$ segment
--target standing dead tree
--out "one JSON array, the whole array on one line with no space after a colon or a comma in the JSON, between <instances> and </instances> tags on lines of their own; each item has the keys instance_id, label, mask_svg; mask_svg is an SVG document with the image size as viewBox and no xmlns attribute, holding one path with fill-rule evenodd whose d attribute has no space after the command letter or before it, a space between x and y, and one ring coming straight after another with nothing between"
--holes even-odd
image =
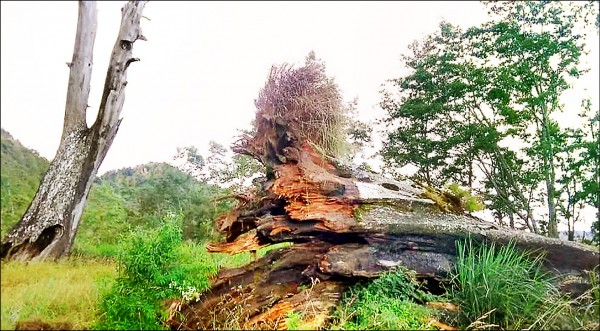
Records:
<instances>
[{"instance_id":1,"label":"standing dead tree","mask_svg":"<svg viewBox=\"0 0 600 331\"><path fill-rule=\"evenodd\" d=\"M87 127L86 118L93 61L93 50L97 26L97 10L95 1L80 1L76 36L72 61L68 64L70 71L62 137L57 153L42 181L39 188L28 209L17 225L9 233L2 244L1 251L1 258L20 260L59 258L69 253L74 240L91 185L101 164L115 137L121 121L120 115L125 99L125 88L127 84L127 69L131 63L140 60L132 56L133 43L138 40L146 40L141 32L140 21L146 1L130 1L122 9L121 26L111 55L100 106L96 119L91 127Z\"/></svg>"},{"instance_id":2,"label":"standing dead tree","mask_svg":"<svg viewBox=\"0 0 600 331\"><path fill-rule=\"evenodd\" d=\"M270 244L288 242L292 246L271 252L264 257L240 268L221 270L199 302L175 304L168 325L173 329L284 329L288 313L302 312L303 326L321 328L345 289L359 280L376 277L399 265L415 271L417 276L434 285L445 281L456 259L456 241L469 237L480 242L494 242L501 245L514 241L517 247L527 251L535 249L546 253L545 264L549 270L559 275L577 273L591 269L598 264L599 251L577 244L506 228L481 220L465 213L461 200L449 193L420 185L409 180L395 181L363 169L344 166L335 157L340 122L344 120L341 98L336 86L325 75L323 66L310 55L306 65L297 69L284 66L273 69L256 102L256 133L240 140L233 150L254 157L266 167L266 175L261 192L254 195L238 195L239 206L217 220L217 227L226 237L225 242L207 245L208 251L234 253L256 250Z\"/></svg>"}]
</instances>

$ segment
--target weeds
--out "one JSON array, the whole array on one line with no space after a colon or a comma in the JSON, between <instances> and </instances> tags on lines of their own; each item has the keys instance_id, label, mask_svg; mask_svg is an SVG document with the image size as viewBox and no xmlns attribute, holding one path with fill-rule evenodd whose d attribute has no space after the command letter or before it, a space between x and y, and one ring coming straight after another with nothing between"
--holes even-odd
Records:
<instances>
[{"instance_id":1,"label":"weeds","mask_svg":"<svg viewBox=\"0 0 600 331\"><path fill-rule=\"evenodd\" d=\"M359 330L384 330L435 329L428 322L434 311L414 302L433 299L433 295L420 290L415 280L406 270L397 269L388 273L375 280L365 284L357 284L344 294L342 301L333 315L332 329Z\"/></svg>"},{"instance_id":2,"label":"weeds","mask_svg":"<svg viewBox=\"0 0 600 331\"><path fill-rule=\"evenodd\" d=\"M93 328L100 329L125 330L149 330L164 329L163 322L166 317L163 305L163 301L169 298L191 295L196 298L196 293L206 290L210 284L208 279L217 272L217 268L204 250L195 245L182 242L181 218L177 217L168 217L161 228L151 231L136 230L123 241L123 248L117 259L118 278L110 291L105 295L100 303L102 314ZM185 284L184 293L178 288L177 284ZM194 294L188 293L190 288L194 289Z\"/></svg>"}]
</instances>

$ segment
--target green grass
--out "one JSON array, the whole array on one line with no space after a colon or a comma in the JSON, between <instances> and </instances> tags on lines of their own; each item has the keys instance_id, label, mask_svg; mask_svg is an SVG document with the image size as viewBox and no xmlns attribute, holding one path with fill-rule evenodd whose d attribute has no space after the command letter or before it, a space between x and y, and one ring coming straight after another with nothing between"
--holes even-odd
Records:
<instances>
[{"instance_id":1,"label":"green grass","mask_svg":"<svg viewBox=\"0 0 600 331\"><path fill-rule=\"evenodd\" d=\"M160 329L165 307L160 302L167 297L184 299L185 291L194 286L198 294L208 287L208 277L215 274L219 267L238 267L254 261L250 252L233 255L207 253L203 245L179 241L178 237L162 231L162 237L168 242L158 243L161 231L137 233L138 240L125 245L141 254L129 254L129 259L122 260L119 274L115 262L90 259L80 256L57 262L2 262L1 329L14 329L17 321L40 321L52 324L64 323L75 329L107 328L116 329ZM585 330L598 329L600 288L596 272L590 273L592 288L581 296L573 299L558 295L550 279L539 270L539 258L516 251L511 244L500 248L493 246L476 246L470 241L460 243L454 287L449 292L449 297L461 307L461 319L449 323L462 328L473 328L497 325L501 328L562 329ZM411 273L401 268L374 280L357 284L344 294L342 301L333 314L329 329L434 329L428 323L437 313L421 304L427 301L446 301L422 291ZM287 317L288 327L292 329L307 329L298 312ZM289 244L277 244L257 251L258 257ZM110 313L115 324L106 324L106 319ZM112 301L102 303L102 298L110 298L112 292ZM137 275L127 275L126 269ZM98 310L99 305L109 309ZM171 281L178 285L169 287Z\"/></svg>"},{"instance_id":2,"label":"green grass","mask_svg":"<svg viewBox=\"0 0 600 331\"><path fill-rule=\"evenodd\" d=\"M480 324L494 325L506 329L517 329L530 326L544 310L548 309L548 298L555 298L558 292L551 279L541 269L541 255L532 258L529 254L517 250L512 242L500 248L493 244L477 246L469 239L457 244L458 254L456 265L452 277L454 285L449 292L454 301L461 305L460 323L467 325L473 322Z\"/></svg>"},{"instance_id":3,"label":"green grass","mask_svg":"<svg viewBox=\"0 0 600 331\"><path fill-rule=\"evenodd\" d=\"M1 330L14 329L16 322L39 320L50 323L68 323L75 329L88 329L96 318L97 310L96 305L99 293L106 287L110 287L116 274L115 262L96 260L69 259L56 262L2 262L1 271Z\"/></svg>"},{"instance_id":4,"label":"green grass","mask_svg":"<svg viewBox=\"0 0 600 331\"><path fill-rule=\"evenodd\" d=\"M357 330L419 330L436 329L428 323L435 314L433 310L417 303L434 299L434 296L419 289L418 285L408 271L399 268L367 283L358 284L349 289L344 295L341 303L333 314L333 319L330 329Z\"/></svg>"},{"instance_id":5,"label":"green grass","mask_svg":"<svg viewBox=\"0 0 600 331\"><path fill-rule=\"evenodd\" d=\"M167 298L181 298L191 295L190 289L199 294L209 286L209 279L222 267L238 267L254 261L251 253L229 254L213 254L206 252L204 245L181 241L180 223L167 221L163 228L151 231L139 229L124 237L121 245L103 245L102 250L113 256L120 252L118 264L111 260L94 258L88 254L74 254L71 258L57 262L2 262L1 330L14 329L17 321L39 321L52 324L65 323L74 329L161 329L161 316L165 308L160 302ZM261 248L256 254L258 259L272 250L291 245L283 243Z\"/></svg>"}]
</instances>

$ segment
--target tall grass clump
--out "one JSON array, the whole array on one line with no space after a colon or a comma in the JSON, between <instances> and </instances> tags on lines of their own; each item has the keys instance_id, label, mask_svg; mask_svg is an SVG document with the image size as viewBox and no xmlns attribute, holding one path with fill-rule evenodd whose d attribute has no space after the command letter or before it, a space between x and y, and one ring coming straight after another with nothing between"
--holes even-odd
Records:
<instances>
[{"instance_id":1,"label":"tall grass clump","mask_svg":"<svg viewBox=\"0 0 600 331\"><path fill-rule=\"evenodd\" d=\"M529 254L518 251L513 242L498 248L495 244L475 246L470 238L464 241L457 242L457 248L458 254L455 269L451 275L453 284L449 292L451 297L460 304L461 310L460 315L461 323L468 325L473 322L483 323L505 329L517 329L530 326L544 310L548 298L556 296L558 291L553 285L549 276L542 271L542 254L532 258Z\"/></svg>"},{"instance_id":2,"label":"tall grass clump","mask_svg":"<svg viewBox=\"0 0 600 331\"><path fill-rule=\"evenodd\" d=\"M345 292L341 303L333 314L331 329L356 330L417 330L436 329L428 323L435 312L415 302L433 301L434 296L419 289L415 279L408 274L406 270L398 268L372 281L355 285Z\"/></svg>"},{"instance_id":3,"label":"tall grass clump","mask_svg":"<svg viewBox=\"0 0 600 331\"><path fill-rule=\"evenodd\" d=\"M209 277L217 273L217 268L208 255L201 247L182 241L182 219L177 216L166 217L164 224L160 228L153 230L136 230L123 239L121 252L117 257L117 266L118 276L113 286L100 303L101 314L93 328L107 330L151 330L164 329L164 301L170 298L197 299L200 293L209 287Z\"/></svg>"}]
</instances>

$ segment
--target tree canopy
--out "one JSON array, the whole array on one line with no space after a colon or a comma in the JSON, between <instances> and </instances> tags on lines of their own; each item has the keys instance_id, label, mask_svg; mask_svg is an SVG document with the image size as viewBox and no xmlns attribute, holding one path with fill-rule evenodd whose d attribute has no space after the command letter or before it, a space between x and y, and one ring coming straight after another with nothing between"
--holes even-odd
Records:
<instances>
[{"instance_id":1,"label":"tree canopy","mask_svg":"<svg viewBox=\"0 0 600 331\"><path fill-rule=\"evenodd\" d=\"M579 117L585 125L577 129L559 124L557 116L566 110L560 98L586 70L579 61L585 50L585 37L592 28L588 18L594 13L591 4L545 2L495 2L488 4L492 18L490 22L464 30L442 21L437 31L410 46L411 53L403 56L403 62L411 70L408 74L389 81L390 88L383 91L381 106L387 113L384 121L388 130L382 151L385 162L394 169L410 164L418 166L414 178L434 186L460 184L482 195L497 221L515 226L516 219L531 231L558 237L557 225L560 220L568 224L571 240L573 227L584 207L593 206L600 211L597 195L598 177L598 116L593 114L591 101L585 100L579 108Z\"/></svg>"}]
</instances>

